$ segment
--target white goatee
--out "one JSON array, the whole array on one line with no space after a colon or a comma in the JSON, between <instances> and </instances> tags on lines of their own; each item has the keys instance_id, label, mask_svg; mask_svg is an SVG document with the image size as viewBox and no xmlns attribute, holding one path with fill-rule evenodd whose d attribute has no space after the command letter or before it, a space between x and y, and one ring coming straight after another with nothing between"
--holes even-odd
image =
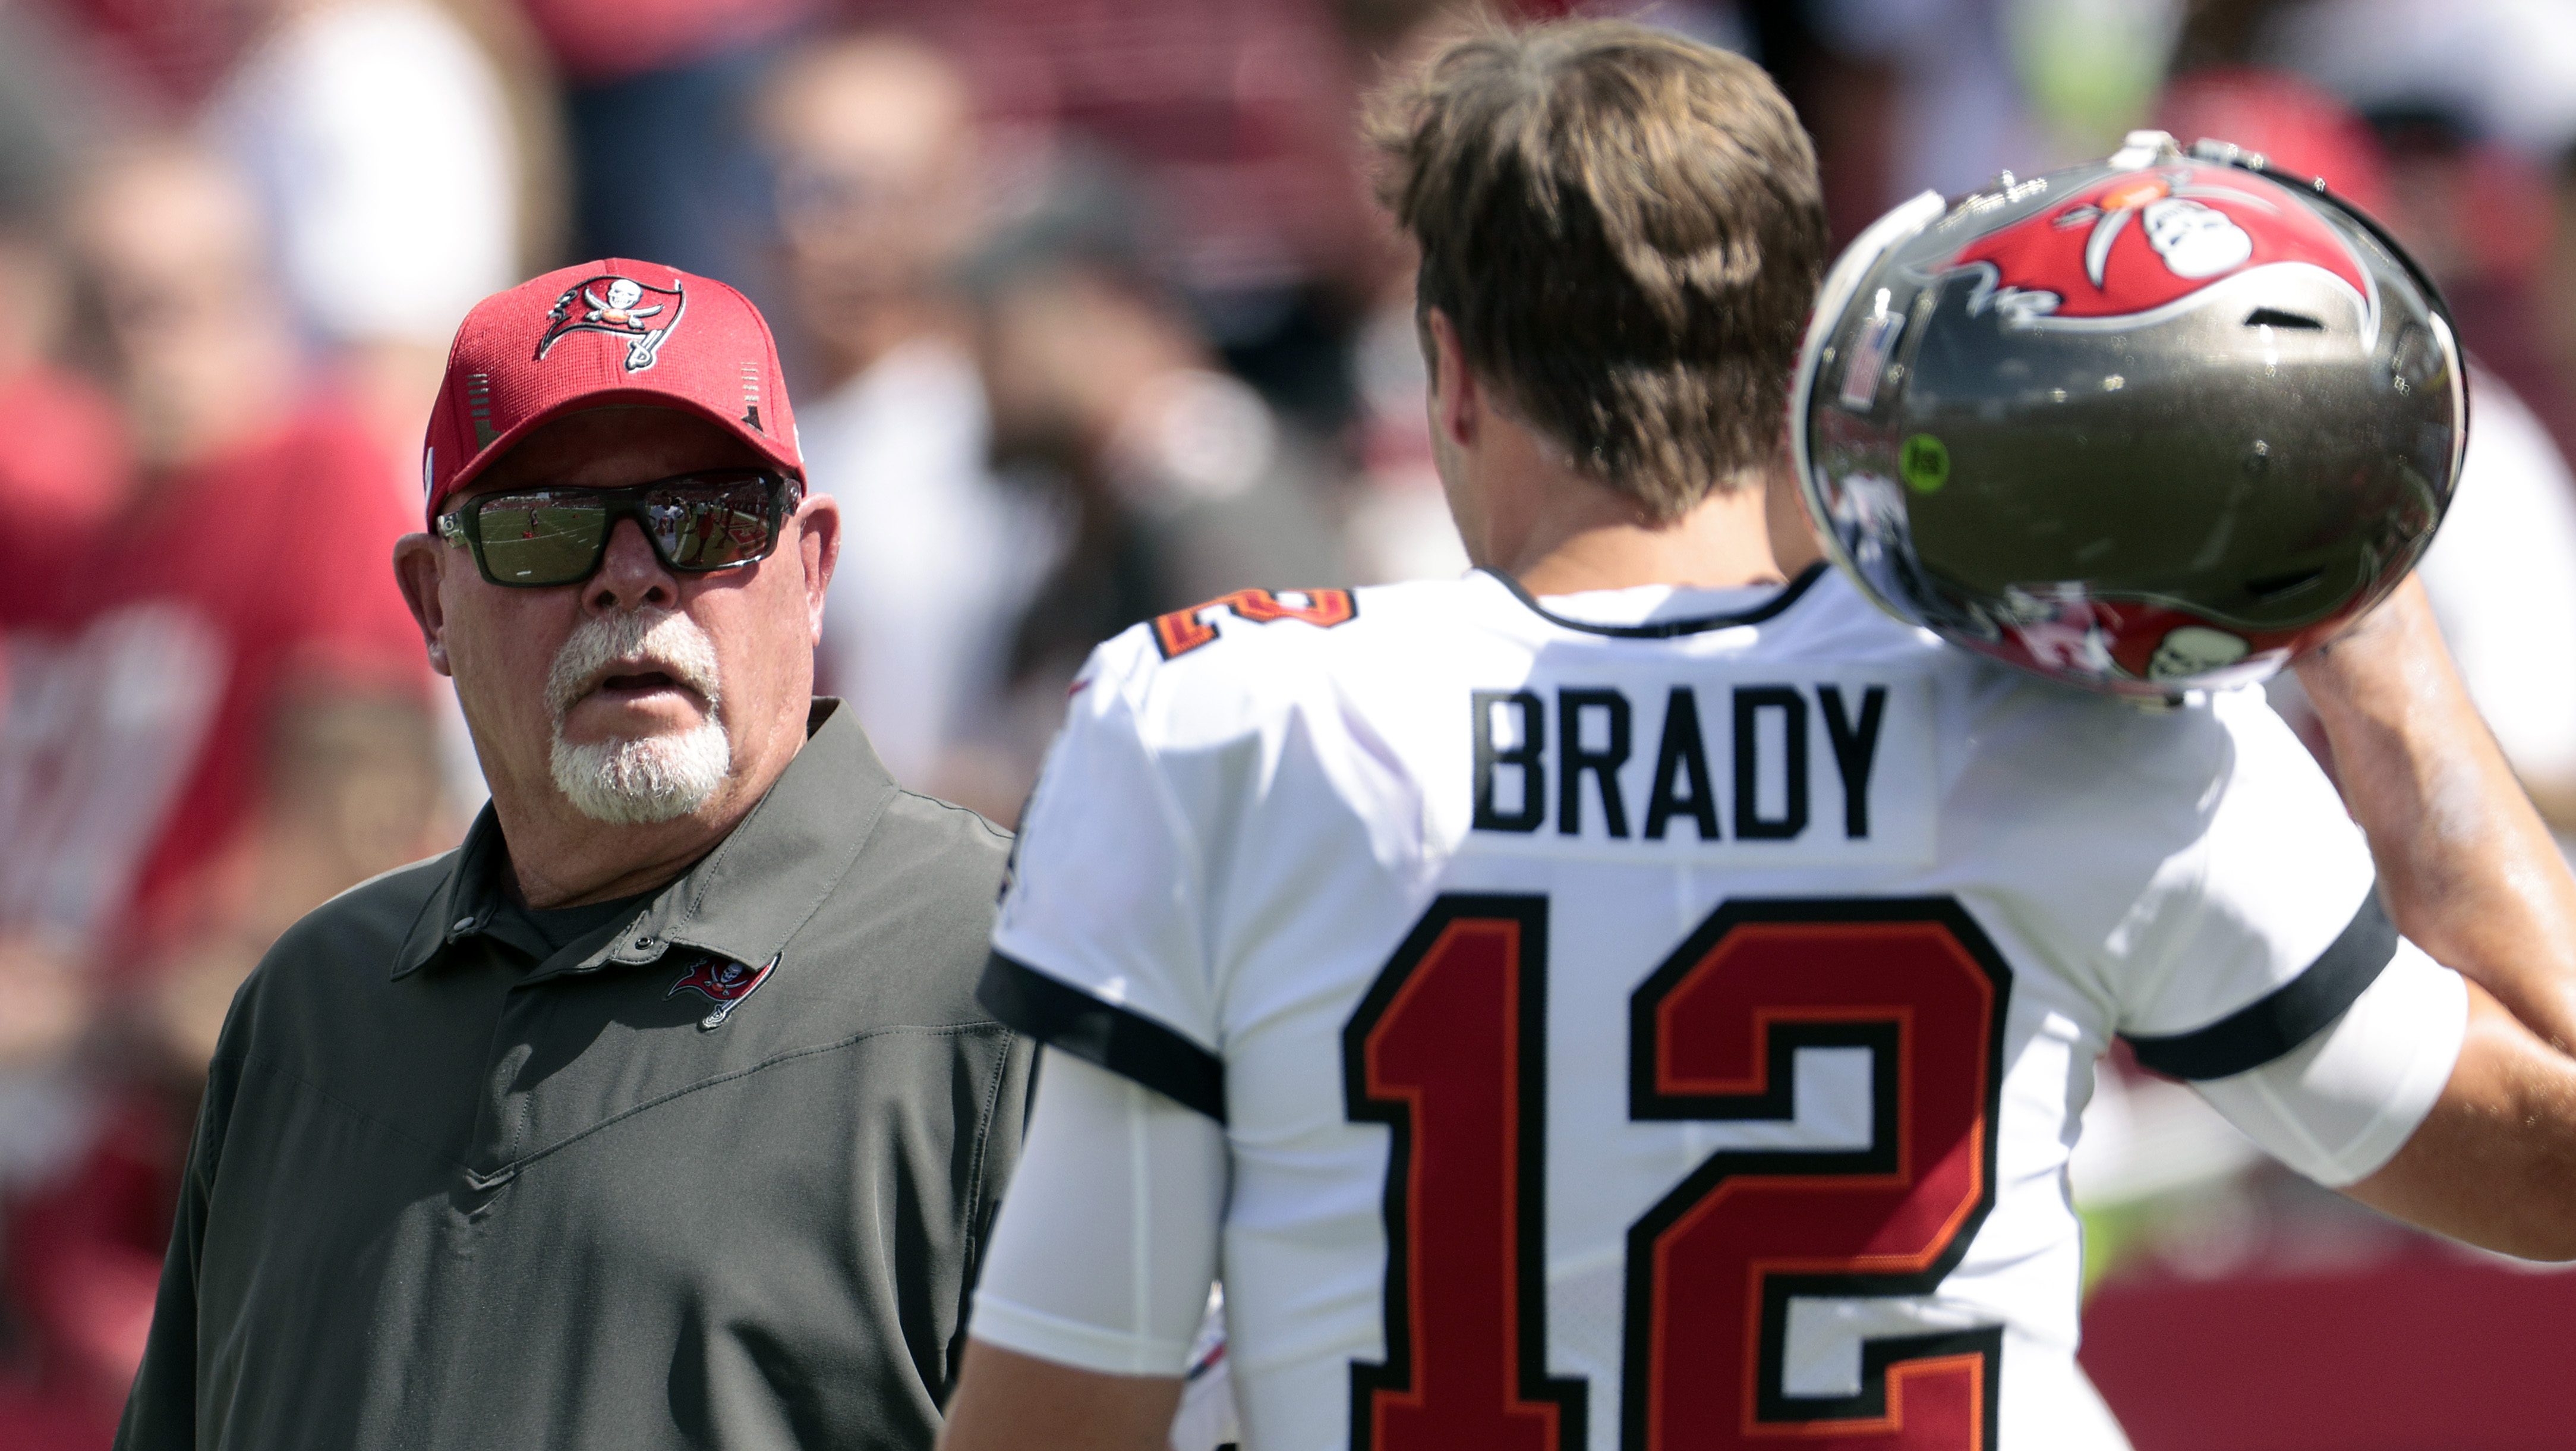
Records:
<instances>
[{"instance_id":1,"label":"white goatee","mask_svg":"<svg viewBox=\"0 0 2576 1451\"><path fill-rule=\"evenodd\" d=\"M558 653L546 686L553 729L550 768L554 783L580 813L602 823L622 825L668 822L695 812L722 786L731 766L730 742L721 722L719 672L712 641L694 621L674 611L645 610L594 617L577 628ZM707 717L694 727L679 732L585 743L568 742L563 733L568 712L612 664L639 658L705 698Z\"/></svg>"}]
</instances>

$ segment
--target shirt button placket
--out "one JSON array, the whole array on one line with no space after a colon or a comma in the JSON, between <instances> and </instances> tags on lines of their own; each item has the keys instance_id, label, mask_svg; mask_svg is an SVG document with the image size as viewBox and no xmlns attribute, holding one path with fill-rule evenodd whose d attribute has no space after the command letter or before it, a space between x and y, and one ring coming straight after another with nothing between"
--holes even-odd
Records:
<instances>
[{"instance_id":1,"label":"shirt button placket","mask_svg":"<svg viewBox=\"0 0 2576 1451\"><path fill-rule=\"evenodd\" d=\"M504 1187L515 1172L515 1159L526 1147L522 1139L530 1109L534 1085L523 1084L528 1064L541 1050L547 982L513 982L504 993L486 1062L474 1141L467 1165L469 1189L490 1193Z\"/></svg>"}]
</instances>

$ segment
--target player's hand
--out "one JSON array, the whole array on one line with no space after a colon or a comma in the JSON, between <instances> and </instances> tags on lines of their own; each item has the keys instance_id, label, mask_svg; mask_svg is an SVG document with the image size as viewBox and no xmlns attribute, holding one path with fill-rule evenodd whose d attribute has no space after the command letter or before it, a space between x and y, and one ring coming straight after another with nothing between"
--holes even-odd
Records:
<instances>
[{"instance_id":1,"label":"player's hand","mask_svg":"<svg viewBox=\"0 0 2576 1451\"><path fill-rule=\"evenodd\" d=\"M2336 637L2298 657L2293 667L2310 695L2330 694L2341 697L2363 687L2396 688L2442 693L2445 687L2465 704L2465 694L2443 643L2428 598L2420 581L2410 575L2391 596Z\"/></svg>"}]
</instances>

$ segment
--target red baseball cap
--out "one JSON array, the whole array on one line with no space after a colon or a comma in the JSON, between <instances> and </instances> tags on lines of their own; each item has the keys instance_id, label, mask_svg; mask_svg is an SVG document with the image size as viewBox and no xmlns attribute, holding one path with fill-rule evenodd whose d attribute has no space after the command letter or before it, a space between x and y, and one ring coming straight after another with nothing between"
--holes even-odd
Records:
<instances>
[{"instance_id":1,"label":"red baseball cap","mask_svg":"<svg viewBox=\"0 0 2576 1451\"><path fill-rule=\"evenodd\" d=\"M422 465L427 515L433 526L442 505L527 432L571 411L613 405L668 407L697 414L731 431L782 469L802 479L803 461L774 338L754 305L731 286L660 265L624 259L608 259L550 272L477 303L459 327L427 430Z\"/></svg>"}]
</instances>

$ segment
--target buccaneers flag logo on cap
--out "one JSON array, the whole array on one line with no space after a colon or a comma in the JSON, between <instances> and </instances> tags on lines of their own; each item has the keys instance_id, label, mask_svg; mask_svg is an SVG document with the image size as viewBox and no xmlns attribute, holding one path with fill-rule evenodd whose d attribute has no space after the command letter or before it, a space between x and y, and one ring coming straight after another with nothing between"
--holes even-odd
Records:
<instances>
[{"instance_id":1,"label":"buccaneers flag logo on cap","mask_svg":"<svg viewBox=\"0 0 2576 1451\"><path fill-rule=\"evenodd\" d=\"M562 292L547 314L548 324L534 351L534 359L543 360L564 335L586 331L607 333L628 340L624 369L633 373L653 367L660 349L675 330L686 307L685 290L675 279L673 287L660 289L617 274L601 274Z\"/></svg>"},{"instance_id":2,"label":"buccaneers flag logo on cap","mask_svg":"<svg viewBox=\"0 0 2576 1451\"><path fill-rule=\"evenodd\" d=\"M666 999L685 990L695 992L717 1006L698 1023L702 1030L720 1027L737 1005L759 987L778 965L781 958L775 956L767 963L755 968L716 954L708 954L685 972L666 994Z\"/></svg>"},{"instance_id":3,"label":"buccaneers flag logo on cap","mask_svg":"<svg viewBox=\"0 0 2576 1451\"><path fill-rule=\"evenodd\" d=\"M2375 333L2378 311L2375 284L2345 239L2318 212L2264 183L2218 169L2171 167L2113 175L2066 201L1975 239L1955 255L1950 266L1983 274L1968 307L1973 315L1992 307L2014 324L2045 328L2118 329L2156 321L2189 307L2196 295L2220 280L2270 266L2308 269L2351 298L2366 337Z\"/></svg>"}]
</instances>

